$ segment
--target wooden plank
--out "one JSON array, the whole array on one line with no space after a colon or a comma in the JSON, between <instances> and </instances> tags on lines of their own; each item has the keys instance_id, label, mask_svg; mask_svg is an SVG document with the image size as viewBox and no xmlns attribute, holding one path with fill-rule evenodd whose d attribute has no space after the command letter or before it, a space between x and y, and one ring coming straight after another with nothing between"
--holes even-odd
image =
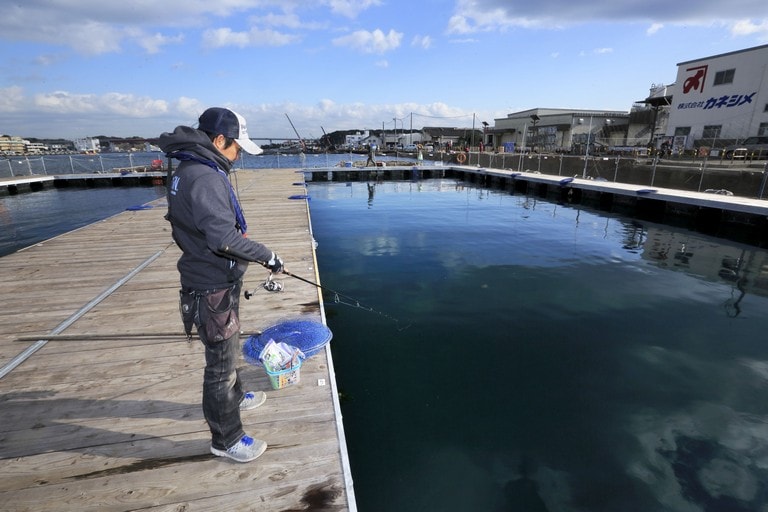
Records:
<instances>
[{"instance_id":1,"label":"wooden plank","mask_svg":"<svg viewBox=\"0 0 768 512\"><path fill-rule=\"evenodd\" d=\"M210 455L210 434L202 416L201 401L204 350L198 339L188 344L182 333L178 309L178 248L172 243L162 198L156 208L125 212L0 259L0 365L6 363L34 342L17 340L25 334L42 339L159 250L162 255L80 317L61 333L82 336L74 340L53 339L0 380L0 497L4 510L70 511L91 510L355 510L331 373L329 352L323 351L304 362L299 385L273 391L263 369L241 362L241 374L248 389L265 389L269 399L259 410L243 412L245 431L268 441L268 451L253 463L239 464ZM306 202L287 199L296 192L292 184L299 179L293 170L238 171L240 198L252 227L249 236L270 246L285 260L287 269L313 281L316 271ZM241 302L243 338L289 317L322 319L321 298L317 287L284 277L285 292L269 293L260 287L268 272L253 264L246 277L245 287L254 291L253 299ZM179 332L179 338L130 336L136 333ZM280 223L260 223L258 219L280 217Z\"/></svg>"}]
</instances>

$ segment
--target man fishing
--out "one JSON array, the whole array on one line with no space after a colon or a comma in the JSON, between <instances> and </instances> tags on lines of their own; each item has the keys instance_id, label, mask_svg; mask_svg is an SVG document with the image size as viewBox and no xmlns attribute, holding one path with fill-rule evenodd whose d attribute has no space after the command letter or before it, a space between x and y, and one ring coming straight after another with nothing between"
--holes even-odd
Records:
<instances>
[{"instance_id":1,"label":"man fishing","mask_svg":"<svg viewBox=\"0 0 768 512\"><path fill-rule=\"evenodd\" d=\"M229 180L230 169L242 151L255 155L262 153L261 148L249 139L244 118L230 109L208 108L199 118L197 128L179 126L171 133L162 133L158 144L168 157L179 161L178 168L168 181L168 219L172 226L172 237L183 252L177 263L181 283L180 300L182 316L188 337L193 323L205 348L206 367L204 373L202 408L212 436L211 453L243 463L255 460L267 449L267 443L246 435L243 429L240 412L261 406L267 398L264 392L244 392L236 364L240 349L239 299L243 277L249 261L260 262L275 274L283 271L283 262L275 253L262 244L245 237L247 225L236 194Z\"/></svg>"}]
</instances>

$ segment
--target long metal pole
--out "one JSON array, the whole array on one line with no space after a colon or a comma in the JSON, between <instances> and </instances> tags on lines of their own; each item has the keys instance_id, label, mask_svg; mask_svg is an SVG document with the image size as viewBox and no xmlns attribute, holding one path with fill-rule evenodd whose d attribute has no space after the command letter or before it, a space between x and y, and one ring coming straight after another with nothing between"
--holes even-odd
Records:
<instances>
[{"instance_id":1,"label":"long metal pole","mask_svg":"<svg viewBox=\"0 0 768 512\"><path fill-rule=\"evenodd\" d=\"M413 114L411 111L410 117L410 121L409 144L413 144L412 135L413 137Z\"/></svg>"},{"instance_id":2,"label":"long metal pole","mask_svg":"<svg viewBox=\"0 0 768 512\"><path fill-rule=\"evenodd\" d=\"M302 150L305 150L306 148L305 144L302 138L299 134L291 120L287 113L285 113L286 116L291 126L298 138L302 148Z\"/></svg>"},{"instance_id":3,"label":"long metal pole","mask_svg":"<svg viewBox=\"0 0 768 512\"><path fill-rule=\"evenodd\" d=\"M165 251L161 250L156 253L130 272L125 276L95 298L58 326L52 331L51 335L56 335L60 333L88 312L133 277L159 257ZM0 369L0 379L1 379L43 347L48 343L49 339L43 336L25 350L15 357Z\"/></svg>"},{"instance_id":4,"label":"long metal pole","mask_svg":"<svg viewBox=\"0 0 768 512\"><path fill-rule=\"evenodd\" d=\"M591 132L593 116L590 116L590 121L587 136L587 142L585 152L585 160L582 178L586 178L587 169L589 154L589 149L591 138Z\"/></svg>"},{"instance_id":5,"label":"long metal pole","mask_svg":"<svg viewBox=\"0 0 768 512\"><path fill-rule=\"evenodd\" d=\"M397 154L398 139L396 122L397 120L397 118L393 118L394 134L394 142L396 154Z\"/></svg>"},{"instance_id":6,"label":"long metal pole","mask_svg":"<svg viewBox=\"0 0 768 512\"><path fill-rule=\"evenodd\" d=\"M60 340L65 341L98 340L117 340L131 338L181 338L186 339L186 334L182 332L165 332L151 333L147 332L145 333L111 333L67 334L45 335L28 335L18 336L15 340L20 342L25 341L35 341L44 338L50 341Z\"/></svg>"}]
</instances>

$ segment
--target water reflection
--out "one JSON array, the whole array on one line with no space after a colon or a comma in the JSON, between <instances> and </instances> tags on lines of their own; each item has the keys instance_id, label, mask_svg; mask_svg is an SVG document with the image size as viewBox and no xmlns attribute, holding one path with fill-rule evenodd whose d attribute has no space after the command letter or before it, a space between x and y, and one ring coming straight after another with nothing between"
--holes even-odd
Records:
<instances>
[{"instance_id":1,"label":"water reflection","mask_svg":"<svg viewBox=\"0 0 768 512\"><path fill-rule=\"evenodd\" d=\"M672 231L668 228L652 224L645 226L646 239L641 245L643 258L656 263L660 267L671 270L680 271L711 281L730 284L729 296L724 299L723 306L728 316L735 317L742 313L741 303L748 294L768 296L768 253L757 248L719 239L713 239L690 233Z\"/></svg>"}]
</instances>

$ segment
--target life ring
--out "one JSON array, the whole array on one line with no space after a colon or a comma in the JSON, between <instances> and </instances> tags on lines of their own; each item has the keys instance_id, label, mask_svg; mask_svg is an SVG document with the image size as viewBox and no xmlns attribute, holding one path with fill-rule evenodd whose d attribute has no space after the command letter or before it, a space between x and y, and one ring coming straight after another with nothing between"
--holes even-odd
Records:
<instances>
[{"instance_id":1,"label":"life ring","mask_svg":"<svg viewBox=\"0 0 768 512\"><path fill-rule=\"evenodd\" d=\"M456 158L458 163L461 164L465 163L467 159L466 154L464 153L459 153Z\"/></svg>"}]
</instances>

